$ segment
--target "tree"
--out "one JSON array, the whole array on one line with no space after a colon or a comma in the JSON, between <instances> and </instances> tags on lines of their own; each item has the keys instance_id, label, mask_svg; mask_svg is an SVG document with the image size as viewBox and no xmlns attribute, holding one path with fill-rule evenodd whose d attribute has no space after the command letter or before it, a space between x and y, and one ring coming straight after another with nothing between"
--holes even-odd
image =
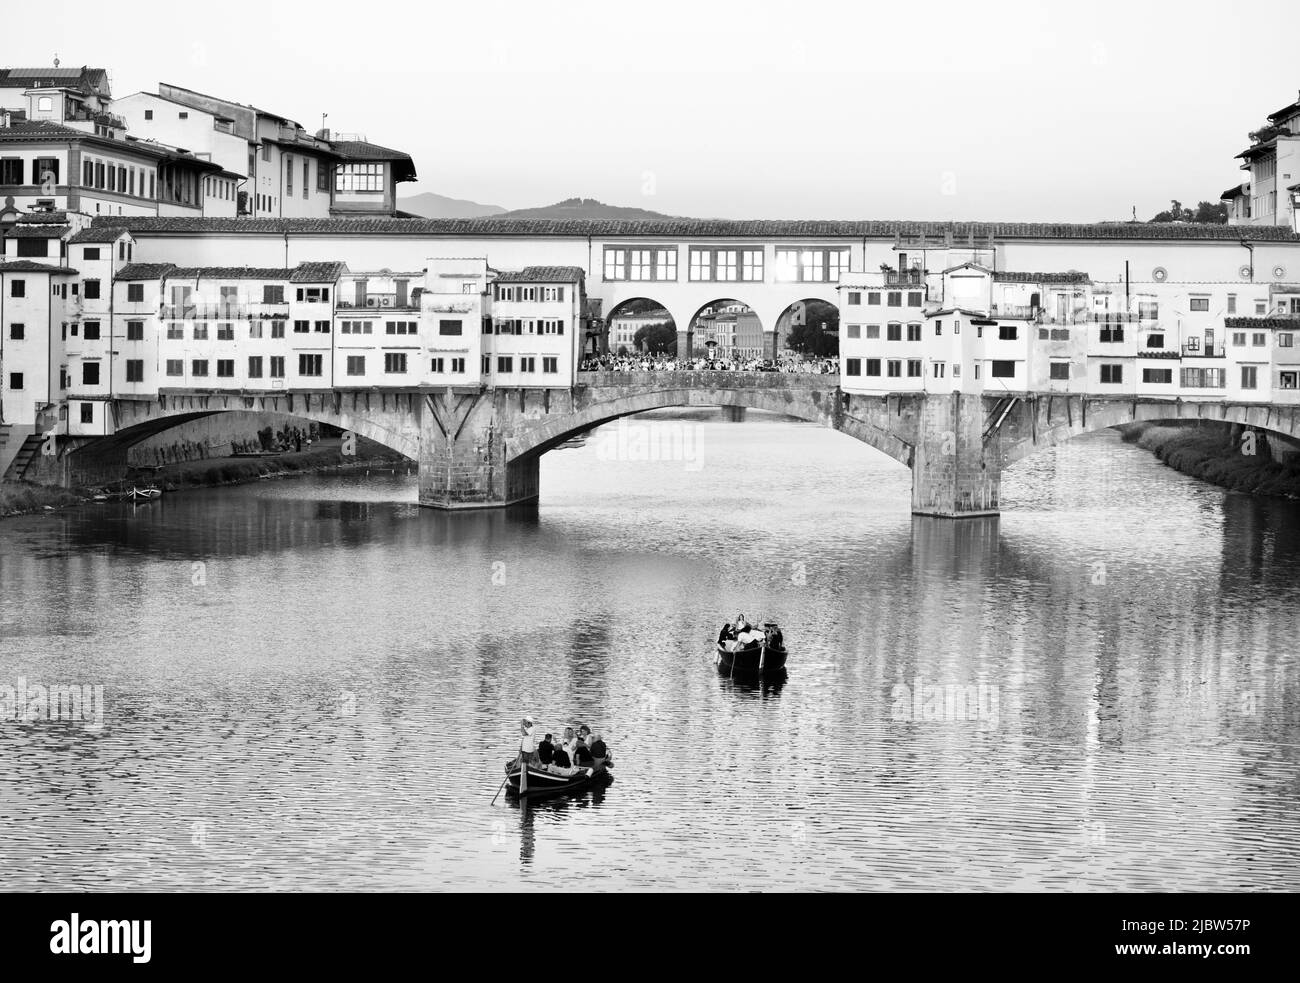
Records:
<instances>
[{"instance_id":1,"label":"tree","mask_svg":"<svg viewBox=\"0 0 1300 983\"><path fill-rule=\"evenodd\" d=\"M677 350L677 333L674 325L666 322L659 322L641 327L634 336L634 344L638 351L643 351L650 354L675 354Z\"/></svg>"},{"instance_id":2,"label":"tree","mask_svg":"<svg viewBox=\"0 0 1300 983\"><path fill-rule=\"evenodd\" d=\"M1212 203L1207 201L1200 201L1195 211L1185 207L1177 200L1171 200L1171 208L1155 215L1150 221L1151 223L1174 222L1191 222L1215 224L1227 224L1227 207L1225 202Z\"/></svg>"},{"instance_id":3,"label":"tree","mask_svg":"<svg viewBox=\"0 0 1300 983\"><path fill-rule=\"evenodd\" d=\"M811 300L802 303L791 316L791 324L786 340L786 347L808 357L819 357L839 355L839 311L835 305L822 301Z\"/></svg>"}]
</instances>

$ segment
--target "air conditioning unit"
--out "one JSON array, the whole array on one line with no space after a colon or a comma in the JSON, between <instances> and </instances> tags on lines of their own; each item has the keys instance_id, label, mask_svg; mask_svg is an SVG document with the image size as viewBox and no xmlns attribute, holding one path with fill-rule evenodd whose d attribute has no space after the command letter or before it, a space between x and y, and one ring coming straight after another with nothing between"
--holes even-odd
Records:
<instances>
[{"instance_id":1,"label":"air conditioning unit","mask_svg":"<svg viewBox=\"0 0 1300 983\"><path fill-rule=\"evenodd\" d=\"M378 306L378 299L374 297L368 297L366 300L366 307L373 308Z\"/></svg>"},{"instance_id":2,"label":"air conditioning unit","mask_svg":"<svg viewBox=\"0 0 1300 983\"><path fill-rule=\"evenodd\" d=\"M393 298L385 296L380 298L380 306L385 307L393 307Z\"/></svg>"}]
</instances>

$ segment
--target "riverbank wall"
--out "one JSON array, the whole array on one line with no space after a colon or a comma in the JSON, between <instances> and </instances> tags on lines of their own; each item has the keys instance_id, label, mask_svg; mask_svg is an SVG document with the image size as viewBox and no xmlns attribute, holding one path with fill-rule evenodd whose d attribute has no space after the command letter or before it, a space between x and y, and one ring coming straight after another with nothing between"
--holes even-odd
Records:
<instances>
[{"instance_id":1,"label":"riverbank wall","mask_svg":"<svg viewBox=\"0 0 1300 983\"><path fill-rule=\"evenodd\" d=\"M1300 498L1300 449L1284 438L1258 431L1248 434L1239 426L1206 422L1182 424L1136 423L1118 427L1123 439L1153 453L1168 466L1184 474L1239 492L1262 495Z\"/></svg>"}]
</instances>

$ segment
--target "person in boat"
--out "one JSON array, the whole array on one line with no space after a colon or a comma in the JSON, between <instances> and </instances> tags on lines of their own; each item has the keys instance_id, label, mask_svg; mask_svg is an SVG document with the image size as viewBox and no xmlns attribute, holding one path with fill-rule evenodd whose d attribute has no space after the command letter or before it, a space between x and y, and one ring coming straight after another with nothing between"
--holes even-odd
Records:
<instances>
[{"instance_id":1,"label":"person in boat","mask_svg":"<svg viewBox=\"0 0 1300 983\"><path fill-rule=\"evenodd\" d=\"M519 762L520 767L529 764L539 764L534 733L534 722L530 716L525 716L521 722L520 728L521 732Z\"/></svg>"},{"instance_id":2,"label":"person in boat","mask_svg":"<svg viewBox=\"0 0 1300 983\"><path fill-rule=\"evenodd\" d=\"M595 757L589 743L590 737L586 739L579 739L576 744L573 762L579 768L595 768Z\"/></svg>"},{"instance_id":3,"label":"person in boat","mask_svg":"<svg viewBox=\"0 0 1300 983\"><path fill-rule=\"evenodd\" d=\"M549 773L565 777L569 777L581 770L574 766L564 744L554 747L551 762L546 769Z\"/></svg>"},{"instance_id":4,"label":"person in boat","mask_svg":"<svg viewBox=\"0 0 1300 983\"><path fill-rule=\"evenodd\" d=\"M547 732L542 742L538 743L537 752L539 763L544 766L549 765L552 761L555 748L552 741L553 735Z\"/></svg>"},{"instance_id":5,"label":"person in boat","mask_svg":"<svg viewBox=\"0 0 1300 983\"><path fill-rule=\"evenodd\" d=\"M574 753L576 741L574 729L570 726L566 726L564 731L563 740L561 746L566 753L566 756L571 759Z\"/></svg>"},{"instance_id":6,"label":"person in boat","mask_svg":"<svg viewBox=\"0 0 1300 983\"><path fill-rule=\"evenodd\" d=\"M596 733L590 745L590 750L594 760L594 767L597 772L604 771L609 764L612 764L611 756L601 734Z\"/></svg>"},{"instance_id":7,"label":"person in boat","mask_svg":"<svg viewBox=\"0 0 1300 983\"><path fill-rule=\"evenodd\" d=\"M736 641L735 650L739 650L747 647L751 645L760 643L764 640L765 636L764 632L746 622L738 626L738 632Z\"/></svg>"},{"instance_id":8,"label":"person in boat","mask_svg":"<svg viewBox=\"0 0 1300 983\"><path fill-rule=\"evenodd\" d=\"M736 636L736 631L734 625L730 622L724 624L720 630L717 640L719 644L724 644L729 641L733 641Z\"/></svg>"}]
</instances>

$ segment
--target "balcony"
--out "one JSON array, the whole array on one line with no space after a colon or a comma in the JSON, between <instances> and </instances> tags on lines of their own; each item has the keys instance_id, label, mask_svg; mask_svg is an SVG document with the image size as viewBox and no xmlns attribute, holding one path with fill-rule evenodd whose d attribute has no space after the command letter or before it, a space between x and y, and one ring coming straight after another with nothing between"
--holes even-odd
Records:
<instances>
[{"instance_id":1,"label":"balcony","mask_svg":"<svg viewBox=\"0 0 1300 983\"><path fill-rule=\"evenodd\" d=\"M886 268L882 268L886 286L925 286L925 271L918 269L896 271Z\"/></svg>"},{"instance_id":2,"label":"balcony","mask_svg":"<svg viewBox=\"0 0 1300 983\"><path fill-rule=\"evenodd\" d=\"M1183 344L1181 353L1183 358L1226 358L1226 353L1224 345L1202 347L1199 342L1191 342Z\"/></svg>"},{"instance_id":3,"label":"balcony","mask_svg":"<svg viewBox=\"0 0 1300 983\"><path fill-rule=\"evenodd\" d=\"M160 317L167 320L226 321L237 320L268 319L284 319L288 317L289 306L288 301L271 303L241 303L206 305L200 304L178 305L163 305Z\"/></svg>"},{"instance_id":4,"label":"balcony","mask_svg":"<svg viewBox=\"0 0 1300 983\"><path fill-rule=\"evenodd\" d=\"M1040 307L1029 305L993 304L991 316L995 318L1033 320L1041 318L1042 311Z\"/></svg>"},{"instance_id":5,"label":"balcony","mask_svg":"<svg viewBox=\"0 0 1300 983\"><path fill-rule=\"evenodd\" d=\"M342 310L362 310L373 311L402 310L420 310L419 294L414 294L404 298L400 298L394 293L368 293L363 300L355 299L348 301L342 300L336 301L336 308Z\"/></svg>"}]
</instances>

